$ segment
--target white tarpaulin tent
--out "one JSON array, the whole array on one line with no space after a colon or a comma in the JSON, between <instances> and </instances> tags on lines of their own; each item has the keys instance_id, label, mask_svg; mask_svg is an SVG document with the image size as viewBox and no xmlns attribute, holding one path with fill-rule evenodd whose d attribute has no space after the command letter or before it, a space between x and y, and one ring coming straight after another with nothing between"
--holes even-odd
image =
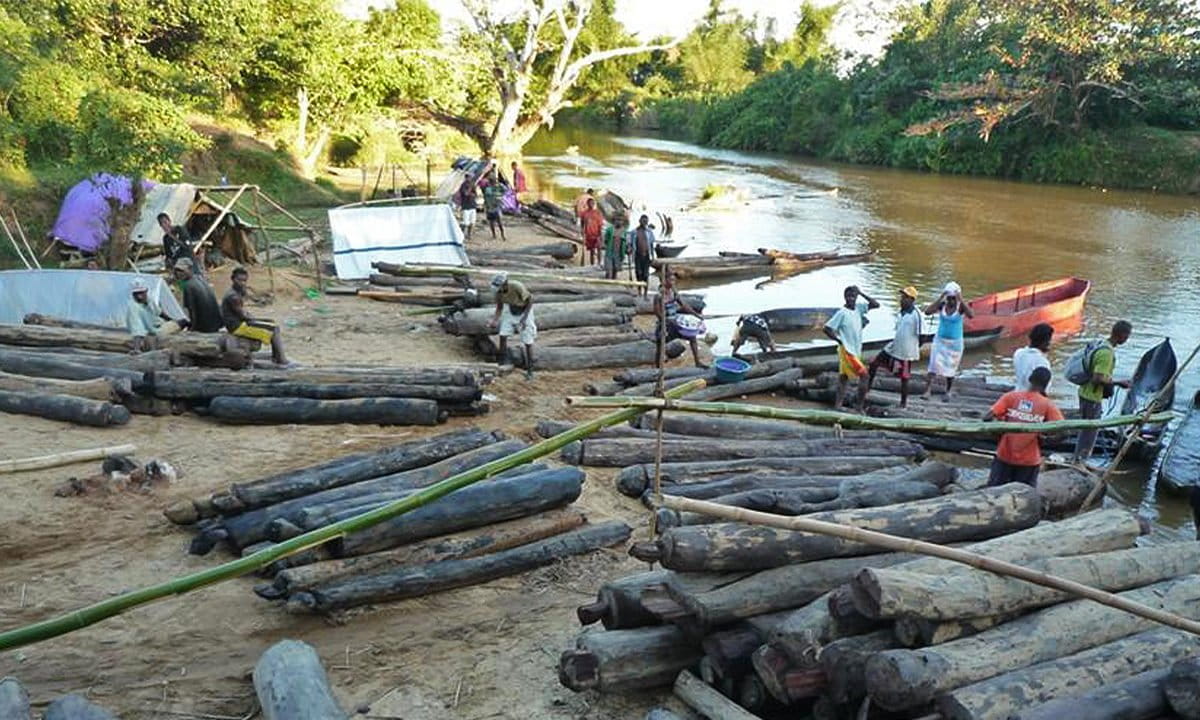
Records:
<instances>
[{"instance_id":1,"label":"white tarpaulin tent","mask_svg":"<svg viewBox=\"0 0 1200 720\"><path fill-rule=\"evenodd\" d=\"M0 271L0 324L21 324L26 314L35 313L82 322L124 328L131 285L138 278L147 286L149 298L157 303L166 314L174 318L187 317L161 276L125 272L55 269Z\"/></svg>"},{"instance_id":2,"label":"white tarpaulin tent","mask_svg":"<svg viewBox=\"0 0 1200 720\"><path fill-rule=\"evenodd\" d=\"M360 205L340 207L329 211L336 274L342 280L365 279L372 273L371 262L415 263L460 266L469 264L463 242L463 236L450 205L436 204L390 205L382 206Z\"/></svg>"},{"instance_id":3,"label":"white tarpaulin tent","mask_svg":"<svg viewBox=\"0 0 1200 720\"><path fill-rule=\"evenodd\" d=\"M131 240L134 244L161 246L163 233L157 219L159 213L166 213L171 219L173 225L185 224L189 217L196 195L197 189L195 185L187 184L158 184L149 190L144 199L138 220L130 234Z\"/></svg>"}]
</instances>

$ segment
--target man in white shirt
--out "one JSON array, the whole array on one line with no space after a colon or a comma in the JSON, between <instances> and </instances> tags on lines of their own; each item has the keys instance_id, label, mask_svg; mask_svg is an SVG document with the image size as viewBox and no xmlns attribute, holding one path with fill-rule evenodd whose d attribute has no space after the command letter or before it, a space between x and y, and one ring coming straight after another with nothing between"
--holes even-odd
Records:
<instances>
[{"instance_id":1,"label":"man in white shirt","mask_svg":"<svg viewBox=\"0 0 1200 720\"><path fill-rule=\"evenodd\" d=\"M826 335L837 343L839 362L839 380L835 400L835 409L840 411L848 383L851 378L861 378L867 374L867 369L862 360L862 330L867 311L879 307L879 303L864 293L856 286L850 286L844 289L844 304L825 325L823 329ZM860 379L858 386L858 408L861 413L864 409L867 391L867 384ZM860 297L867 302L859 303Z\"/></svg>"},{"instance_id":2,"label":"man in white shirt","mask_svg":"<svg viewBox=\"0 0 1200 720\"><path fill-rule=\"evenodd\" d=\"M1016 350L1013 356L1013 363L1015 378L1015 388L1019 391L1031 391L1030 377L1034 369L1040 367L1051 368L1050 363L1046 355L1050 347L1053 331L1052 325L1042 323L1033 327L1028 334L1029 346Z\"/></svg>"},{"instance_id":3,"label":"man in white shirt","mask_svg":"<svg viewBox=\"0 0 1200 720\"><path fill-rule=\"evenodd\" d=\"M914 306L918 291L910 285L900 292L900 311L896 318L894 339L879 352L869 366L868 391L873 383L877 371L881 368L900 379L901 395L900 407L905 408L907 404L912 362L920 358L920 342L921 316Z\"/></svg>"}]
</instances>

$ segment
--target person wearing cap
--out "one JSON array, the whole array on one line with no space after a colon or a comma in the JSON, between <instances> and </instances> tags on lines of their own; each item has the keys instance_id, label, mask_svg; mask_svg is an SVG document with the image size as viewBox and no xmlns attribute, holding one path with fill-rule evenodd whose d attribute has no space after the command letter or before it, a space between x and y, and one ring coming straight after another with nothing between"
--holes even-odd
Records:
<instances>
[{"instance_id":1,"label":"person wearing cap","mask_svg":"<svg viewBox=\"0 0 1200 720\"><path fill-rule=\"evenodd\" d=\"M928 381L923 397L927 400L931 395L936 377L945 378L947 400L950 396L954 378L957 374L964 350L964 318L973 317L974 313L968 304L961 298L961 287L954 281L947 283L939 297L925 308L925 314L929 316L938 315L938 326L933 342L928 370Z\"/></svg>"},{"instance_id":2,"label":"person wearing cap","mask_svg":"<svg viewBox=\"0 0 1200 720\"><path fill-rule=\"evenodd\" d=\"M273 362L281 367L291 367L285 356L280 330L276 324L268 320L256 319L249 316L245 309L245 299L248 293L248 271L242 267L236 267L231 274L232 287L222 299L220 311L226 329L231 336L257 341L263 344L269 344L272 350Z\"/></svg>"},{"instance_id":3,"label":"person wearing cap","mask_svg":"<svg viewBox=\"0 0 1200 720\"><path fill-rule=\"evenodd\" d=\"M837 350L839 362L839 380L835 398L835 409L841 410L849 380L858 377L858 409L864 411L868 384L861 379L869 372L862 362L862 330L866 322L866 312L879 307L879 303L864 293L855 285L844 288L844 304L823 327L824 333L837 343ZM867 302L859 302L860 297Z\"/></svg>"},{"instance_id":4,"label":"person wearing cap","mask_svg":"<svg viewBox=\"0 0 1200 720\"><path fill-rule=\"evenodd\" d=\"M873 384L877 371L881 368L900 379L901 396L900 407L905 408L907 404L912 363L920 358L920 341L921 317L915 307L917 292L913 286L907 286L900 293L900 310L895 321L895 337L876 356L869 365L868 391Z\"/></svg>"},{"instance_id":5,"label":"person wearing cap","mask_svg":"<svg viewBox=\"0 0 1200 720\"><path fill-rule=\"evenodd\" d=\"M494 315L489 324L489 328L497 328L499 337L498 362L501 366L507 364L508 358L507 341L510 336L517 335L524 346L525 351L526 379L532 379L534 362L533 346L537 336L537 329L533 311L533 298L529 290L519 281L509 280L507 273L501 272L492 278L491 285L496 297L496 306Z\"/></svg>"},{"instance_id":6,"label":"person wearing cap","mask_svg":"<svg viewBox=\"0 0 1200 720\"><path fill-rule=\"evenodd\" d=\"M187 258L180 257L177 261L173 270L173 274L181 290L182 302L190 323L189 327L192 331L204 333L215 333L220 331L223 326L221 311L213 290L202 276L195 275L193 262Z\"/></svg>"},{"instance_id":7,"label":"person wearing cap","mask_svg":"<svg viewBox=\"0 0 1200 720\"><path fill-rule=\"evenodd\" d=\"M156 302L152 301L149 297L148 287L142 279L134 279L130 287L131 298L128 303L126 315L126 327L133 339L132 353L136 354L148 349L146 338L151 336L172 334L180 329L180 325L162 311Z\"/></svg>"}]
</instances>

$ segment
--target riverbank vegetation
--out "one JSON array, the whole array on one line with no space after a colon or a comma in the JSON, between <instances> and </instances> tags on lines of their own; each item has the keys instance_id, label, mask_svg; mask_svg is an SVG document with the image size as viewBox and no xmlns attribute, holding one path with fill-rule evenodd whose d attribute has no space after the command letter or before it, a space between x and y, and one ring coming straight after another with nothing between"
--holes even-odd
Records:
<instances>
[{"instance_id":1,"label":"riverbank vegetation","mask_svg":"<svg viewBox=\"0 0 1200 720\"><path fill-rule=\"evenodd\" d=\"M902 6L895 20L898 28L880 57L843 67L824 41L832 19L827 10L804 6L796 34L785 40L755 40L755 24L734 13L721 13L719 2L673 57L662 53L638 68L629 89L607 98L598 98L576 117L632 127L655 128L680 139L724 148L785 152L841 161L947 173L972 174L1036 181L1200 193L1200 22L1195 5L1183 0L927 0ZM688 56L689 48L698 46L723 58ZM788 54L774 64L762 62L784 47Z\"/></svg>"}]
</instances>

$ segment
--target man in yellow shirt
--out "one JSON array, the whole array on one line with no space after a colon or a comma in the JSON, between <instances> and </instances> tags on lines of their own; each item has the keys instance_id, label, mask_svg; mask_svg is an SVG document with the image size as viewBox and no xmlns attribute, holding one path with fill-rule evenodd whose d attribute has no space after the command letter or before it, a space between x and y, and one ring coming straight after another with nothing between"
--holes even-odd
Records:
<instances>
[{"instance_id":1,"label":"man in yellow shirt","mask_svg":"<svg viewBox=\"0 0 1200 720\"><path fill-rule=\"evenodd\" d=\"M1081 419L1097 419L1101 417L1103 399L1111 396L1113 386L1128 388L1131 383L1127 380L1114 380L1112 376L1115 366L1115 349L1126 342L1131 335L1132 327L1128 321L1120 320L1113 325L1109 339L1092 353L1089 369L1092 375L1091 381L1080 386L1078 391L1080 414ZM1091 456L1098 433L1094 430L1081 430L1078 435L1074 459L1076 463L1085 462Z\"/></svg>"},{"instance_id":2,"label":"man in yellow shirt","mask_svg":"<svg viewBox=\"0 0 1200 720\"><path fill-rule=\"evenodd\" d=\"M491 286L496 295L496 310L488 326L498 329L499 338L498 363L503 365L508 363L507 341L510 336L517 335L524 346L525 351L526 379L533 379L534 356L533 347L537 334L537 329L533 311L533 299L529 290L521 282L509 280L507 273L500 272L491 279Z\"/></svg>"}]
</instances>

